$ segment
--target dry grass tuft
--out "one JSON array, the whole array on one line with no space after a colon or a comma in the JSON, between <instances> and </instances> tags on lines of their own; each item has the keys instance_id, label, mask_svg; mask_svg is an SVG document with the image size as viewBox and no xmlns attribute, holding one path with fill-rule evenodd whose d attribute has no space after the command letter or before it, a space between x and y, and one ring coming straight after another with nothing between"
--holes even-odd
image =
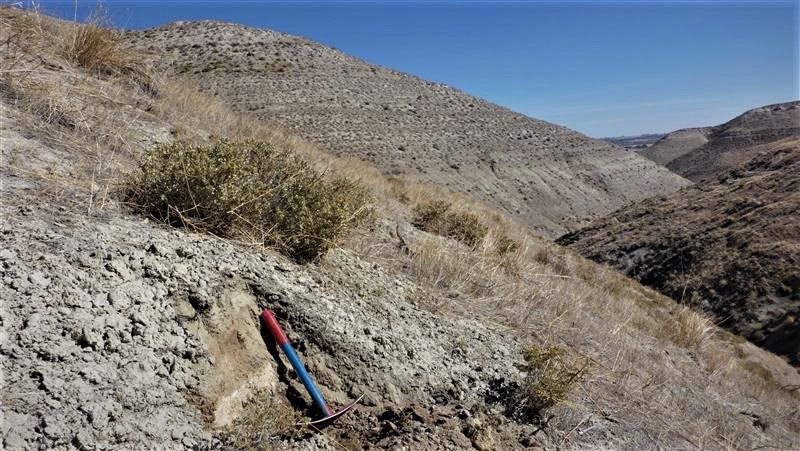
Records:
<instances>
[{"instance_id":1,"label":"dry grass tuft","mask_svg":"<svg viewBox=\"0 0 800 451\"><path fill-rule=\"evenodd\" d=\"M499 255L507 255L512 254L519 250L521 247L520 243L515 240L504 234L493 234L494 242L494 246L496 250Z\"/></svg>"},{"instance_id":2,"label":"dry grass tuft","mask_svg":"<svg viewBox=\"0 0 800 451\"><path fill-rule=\"evenodd\" d=\"M563 401L576 382L585 372L585 367L580 369L567 361L563 350L555 346L542 347L532 344L523 350L523 357L526 363L521 367L527 374L520 388L518 408L522 410L538 413Z\"/></svg>"},{"instance_id":3,"label":"dry grass tuft","mask_svg":"<svg viewBox=\"0 0 800 451\"><path fill-rule=\"evenodd\" d=\"M237 449L268 449L276 446L275 439L291 438L299 433L298 423L302 418L296 411L286 404L279 402L274 394L263 391L255 394L243 411L243 413L226 432L233 445Z\"/></svg>"},{"instance_id":4,"label":"dry grass tuft","mask_svg":"<svg viewBox=\"0 0 800 451\"><path fill-rule=\"evenodd\" d=\"M61 51L65 59L86 69L103 75L129 75L141 81L148 79L146 67L143 61L134 51L123 45L118 32L110 27L108 17L103 10L98 8L92 14L86 22L81 24L63 23Z\"/></svg>"},{"instance_id":5,"label":"dry grass tuft","mask_svg":"<svg viewBox=\"0 0 800 451\"><path fill-rule=\"evenodd\" d=\"M478 254L455 243L449 243L437 237L431 237L415 243L408 270L413 277L424 285L446 291L460 291L472 294L481 291L481 283L485 277L477 275L489 269Z\"/></svg>"},{"instance_id":6,"label":"dry grass tuft","mask_svg":"<svg viewBox=\"0 0 800 451\"><path fill-rule=\"evenodd\" d=\"M145 88L152 88L151 71L139 54L123 43L119 32L111 28L107 13L99 6L84 23L51 20L36 9L22 10L9 6L0 6L0 25L3 30L0 34L3 60L0 66L0 73L11 74L29 73L35 71L37 66L46 66L47 60L53 57L60 57L64 62L87 70L94 74L109 76L123 76ZM32 58L35 54L39 58Z\"/></svg>"},{"instance_id":7,"label":"dry grass tuft","mask_svg":"<svg viewBox=\"0 0 800 451\"><path fill-rule=\"evenodd\" d=\"M682 305L677 308L674 316L675 320L674 325L671 329L670 337L677 345L692 349L700 349L709 339L713 334L716 328L712 320L688 307Z\"/></svg>"}]
</instances>

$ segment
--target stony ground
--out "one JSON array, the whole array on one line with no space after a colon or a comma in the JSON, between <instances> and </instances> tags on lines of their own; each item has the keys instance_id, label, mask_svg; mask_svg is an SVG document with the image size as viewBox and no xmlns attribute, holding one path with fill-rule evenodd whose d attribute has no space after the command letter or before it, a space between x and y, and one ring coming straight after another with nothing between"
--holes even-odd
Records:
<instances>
[{"instance_id":1,"label":"stony ground","mask_svg":"<svg viewBox=\"0 0 800 451\"><path fill-rule=\"evenodd\" d=\"M337 405L364 394L360 409L324 435L291 431L284 436L261 438L260 446L334 448L343 441L387 448L401 444L415 448L461 449L475 444L485 449L550 443L533 420L517 422L503 414L521 374L515 365L521 361L517 339L491 326L434 315L419 305L431 296L410 282L339 250L328 257L325 267L299 266L276 254L156 225L112 207L86 215L85 198L68 189L55 196L46 182L2 171L0 296L3 300L1 341L3 443L4 449L158 447L221 447L232 440L225 432L235 419L248 414L244 405L254 395L292 400L290 409L312 417L316 415L302 388L276 350L263 340L257 315L262 307L274 308L330 402ZM32 143L8 128L4 130L4 151L12 152Z\"/></svg>"},{"instance_id":2,"label":"stony ground","mask_svg":"<svg viewBox=\"0 0 800 451\"><path fill-rule=\"evenodd\" d=\"M158 65L197 83L202 90L222 97L237 110L251 112L266 120L279 123L337 155L353 156L374 163L383 173L446 186L484 201L534 227L542 235L553 237L633 201L673 191L688 184L686 180L619 146L588 138L564 127L533 119L444 85L369 64L331 48L300 37L219 22L186 22L129 34L130 41L149 54Z\"/></svg>"},{"instance_id":3,"label":"stony ground","mask_svg":"<svg viewBox=\"0 0 800 451\"><path fill-rule=\"evenodd\" d=\"M796 365L800 363L800 329L796 318L800 307L800 215L800 141L790 139L755 148L762 152L757 158L711 182L704 182L667 196L646 201L623 209L585 229L561 237L558 242L569 246L595 261L609 264L671 297L713 314L720 324L789 359Z\"/></svg>"}]
</instances>

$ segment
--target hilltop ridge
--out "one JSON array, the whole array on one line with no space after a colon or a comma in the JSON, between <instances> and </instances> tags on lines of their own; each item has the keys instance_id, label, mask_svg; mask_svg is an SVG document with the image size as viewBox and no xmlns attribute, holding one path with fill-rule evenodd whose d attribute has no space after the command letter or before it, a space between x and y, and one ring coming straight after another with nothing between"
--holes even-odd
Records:
<instances>
[{"instance_id":1,"label":"hilltop ridge","mask_svg":"<svg viewBox=\"0 0 800 451\"><path fill-rule=\"evenodd\" d=\"M282 125L335 154L361 158L374 164L385 174L410 180L437 184L485 201L527 224L545 236L553 237L626 204L646 197L671 192L690 182L616 145L592 139L566 128L522 115L450 87L365 62L305 38L221 22L180 22L157 28L127 33L129 41L150 55L157 66L197 83L201 90L222 97L236 109Z\"/></svg>"},{"instance_id":2,"label":"hilltop ridge","mask_svg":"<svg viewBox=\"0 0 800 451\"><path fill-rule=\"evenodd\" d=\"M649 134L620 136L612 137L604 137L602 140L625 147L626 149L633 150L647 149L659 140L663 138L666 135L662 133L647 133Z\"/></svg>"},{"instance_id":3,"label":"hilltop ridge","mask_svg":"<svg viewBox=\"0 0 800 451\"><path fill-rule=\"evenodd\" d=\"M800 136L800 100L753 108L722 124L715 126L684 129L670 133L641 154L694 182L704 179L711 180L748 161L758 153L755 147L790 137Z\"/></svg>"},{"instance_id":4,"label":"hilltop ridge","mask_svg":"<svg viewBox=\"0 0 800 451\"><path fill-rule=\"evenodd\" d=\"M708 136L711 132L711 127L698 127L696 128L687 128L674 131L665 135L648 148L641 151L640 154L661 165L666 165L677 158L699 147L708 142Z\"/></svg>"}]
</instances>

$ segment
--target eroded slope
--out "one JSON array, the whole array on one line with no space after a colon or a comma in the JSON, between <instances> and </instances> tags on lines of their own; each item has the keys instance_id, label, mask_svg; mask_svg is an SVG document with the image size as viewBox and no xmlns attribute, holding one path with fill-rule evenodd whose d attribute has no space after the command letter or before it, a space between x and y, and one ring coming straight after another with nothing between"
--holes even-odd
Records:
<instances>
[{"instance_id":1,"label":"eroded slope","mask_svg":"<svg viewBox=\"0 0 800 451\"><path fill-rule=\"evenodd\" d=\"M160 66L196 81L203 90L222 97L237 110L251 112L266 120L277 122L338 155L354 156L372 162L385 173L446 186L486 201L530 225L544 235L555 236L588 220L645 197L671 192L688 184L685 180L623 148L586 137L564 127L533 119L446 86L366 63L341 52L300 37L225 23L207 21L179 23L129 34L132 43L147 51Z\"/></svg>"},{"instance_id":2,"label":"eroded slope","mask_svg":"<svg viewBox=\"0 0 800 451\"><path fill-rule=\"evenodd\" d=\"M752 109L723 124L712 127L685 129L671 133L642 153L646 157L693 181L712 180L728 171L750 160L759 152L758 146L790 137L800 137L800 101L775 104Z\"/></svg>"},{"instance_id":3,"label":"eroded slope","mask_svg":"<svg viewBox=\"0 0 800 451\"><path fill-rule=\"evenodd\" d=\"M394 185L378 177L362 179L376 196L377 222L317 264L299 265L271 250L159 225L118 203L117 188L152 144L181 138L206 143L210 136L254 136L331 163L331 168L371 175L368 166L336 160L187 89L178 89L168 80L139 80L78 67L57 53L65 28L47 18L0 7L2 39L23 58L2 60L0 242L0 364L4 376L1 407L3 448L197 448L230 445L271 449L411 448L416 449L621 448L798 447L797 372L775 356L709 325L703 318L624 277L520 231L518 249L498 259L493 246L475 249L415 229L410 223L411 206L396 201L383 189ZM341 422L322 432L295 428L296 421L315 415L301 386L276 349L261 334L257 314L264 305L275 309L306 363L334 405L365 392L365 403ZM564 402L541 412L520 412L521 346L558 346L586 370ZM484 218L494 215L491 209L472 203Z\"/></svg>"},{"instance_id":4,"label":"eroded slope","mask_svg":"<svg viewBox=\"0 0 800 451\"><path fill-rule=\"evenodd\" d=\"M677 130L666 135L653 144L652 146L640 152L640 154L661 165L666 165L675 159L699 147L708 142L708 136L711 130L709 127L703 128L694 128Z\"/></svg>"},{"instance_id":5,"label":"eroded slope","mask_svg":"<svg viewBox=\"0 0 800 451\"><path fill-rule=\"evenodd\" d=\"M714 314L720 324L775 352L786 356L796 364L800 363L800 333L796 316L800 308L800 171L800 141L789 139L752 148L760 154L748 163L712 181L698 184L667 196L651 199L620 210L587 228L561 237L558 241L599 262L606 263L677 300Z\"/></svg>"}]
</instances>

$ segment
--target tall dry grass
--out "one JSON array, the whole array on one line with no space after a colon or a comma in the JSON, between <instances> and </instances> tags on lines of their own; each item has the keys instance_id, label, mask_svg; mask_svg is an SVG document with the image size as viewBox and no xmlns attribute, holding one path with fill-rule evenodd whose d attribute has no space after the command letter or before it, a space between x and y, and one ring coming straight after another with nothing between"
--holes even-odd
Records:
<instances>
[{"instance_id":1,"label":"tall dry grass","mask_svg":"<svg viewBox=\"0 0 800 451\"><path fill-rule=\"evenodd\" d=\"M58 56L62 63L79 67L97 74L133 76L137 82L146 82L150 74L150 70L141 56L124 43L119 32L111 27L111 22L107 13L100 6L82 23L55 20L44 15L37 8L23 10L7 5L0 5L0 39L2 43L0 74L35 72L38 67L44 67L48 59Z\"/></svg>"},{"instance_id":2,"label":"tall dry grass","mask_svg":"<svg viewBox=\"0 0 800 451\"><path fill-rule=\"evenodd\" d=\"M712 320L704 315L693 310L685 306L680 306L675 313L675 326L672 331L672 339L677 344L692 349L699 349L707 342L714 332L716 328Z\"/></svg>"},{"instance_id":3,"label":"tall dry grass","mask_svg":"<svg viewBox=\"0 0 800 451\"><path fill-rule=\"evenodd\" d=\"M730 414L731 405L740 402L743 396L766 401L778 435L786 440L800 432L794 423L800 416L794 406L799 399L773 379L775 368L765 362L764 367L741 365L741 344L719 339L720 330L707 318L667 298L606 267L597 265L567 250L525 232L523 227L501 220L491 228L481 245L473 247L397 223L403 219L385 220L383 241L370 236L352 242L349 249L365 258L388 266L440 294L429 301L433 310L506 326L508 331L545 348L557 343L571 360L588 362L585 376L559 406L551 407L556 423L570 430L593 413L590 406L616 412L613 416L631 431L662 431L653 443L681 443L689 447L730 448L746 443L756 446L765 442L753 433L751 426ZM499 256L491 240L509 233L522 243L514 252ZM414 205L414 199L431 199L422 191L415 195L407 182L402 184L401 197L407 205ZM463 203L480 217L491 218L499 213L486 207L467 202ZM458 205L460 195L438 197ZM753 367L774 369L753 372Z\"/></svg>"},{"instance_id":4,"label":"tall dry grass","mask_svg":"<svg viewBox=\"0 0 800 451\"><path fill-rule=\"evenodd\" d=\"M148 78L148 70L143 59L135 52L124 44L117 31L111 28L108 16L101 10L96 10L85 23L78 24L66 23L62 24L60 50L65 59L85 69L105 75L130 75L143 80Z\"/></svg>"},{"instance_id":5,"label":"tall dry grass","mask_svg":"<svg viewBox=\"0 0 800 451\"><path fill-rule=\"evenodd\" d=\"M14 119L51 147L50 154L43 158L24 158L12 153L8 163L15 170L46 179L61 186L54 194L74 198L75 190L88 192L80 201L89 212L112 202L111 192L120 175L133 162L133 156L149 141L141 136L141 119L147 115L144 111L120 106L145 104L151 100L153 81L144 61L123 44L116 31L102 25L100 15L95 15L88 23L79 24L51 19L37 10L22 10L9 6L0 6L0 92L4 103L21 113ZM60 165L56 161L69 162Z\"/></svg>"}]
</instances>

